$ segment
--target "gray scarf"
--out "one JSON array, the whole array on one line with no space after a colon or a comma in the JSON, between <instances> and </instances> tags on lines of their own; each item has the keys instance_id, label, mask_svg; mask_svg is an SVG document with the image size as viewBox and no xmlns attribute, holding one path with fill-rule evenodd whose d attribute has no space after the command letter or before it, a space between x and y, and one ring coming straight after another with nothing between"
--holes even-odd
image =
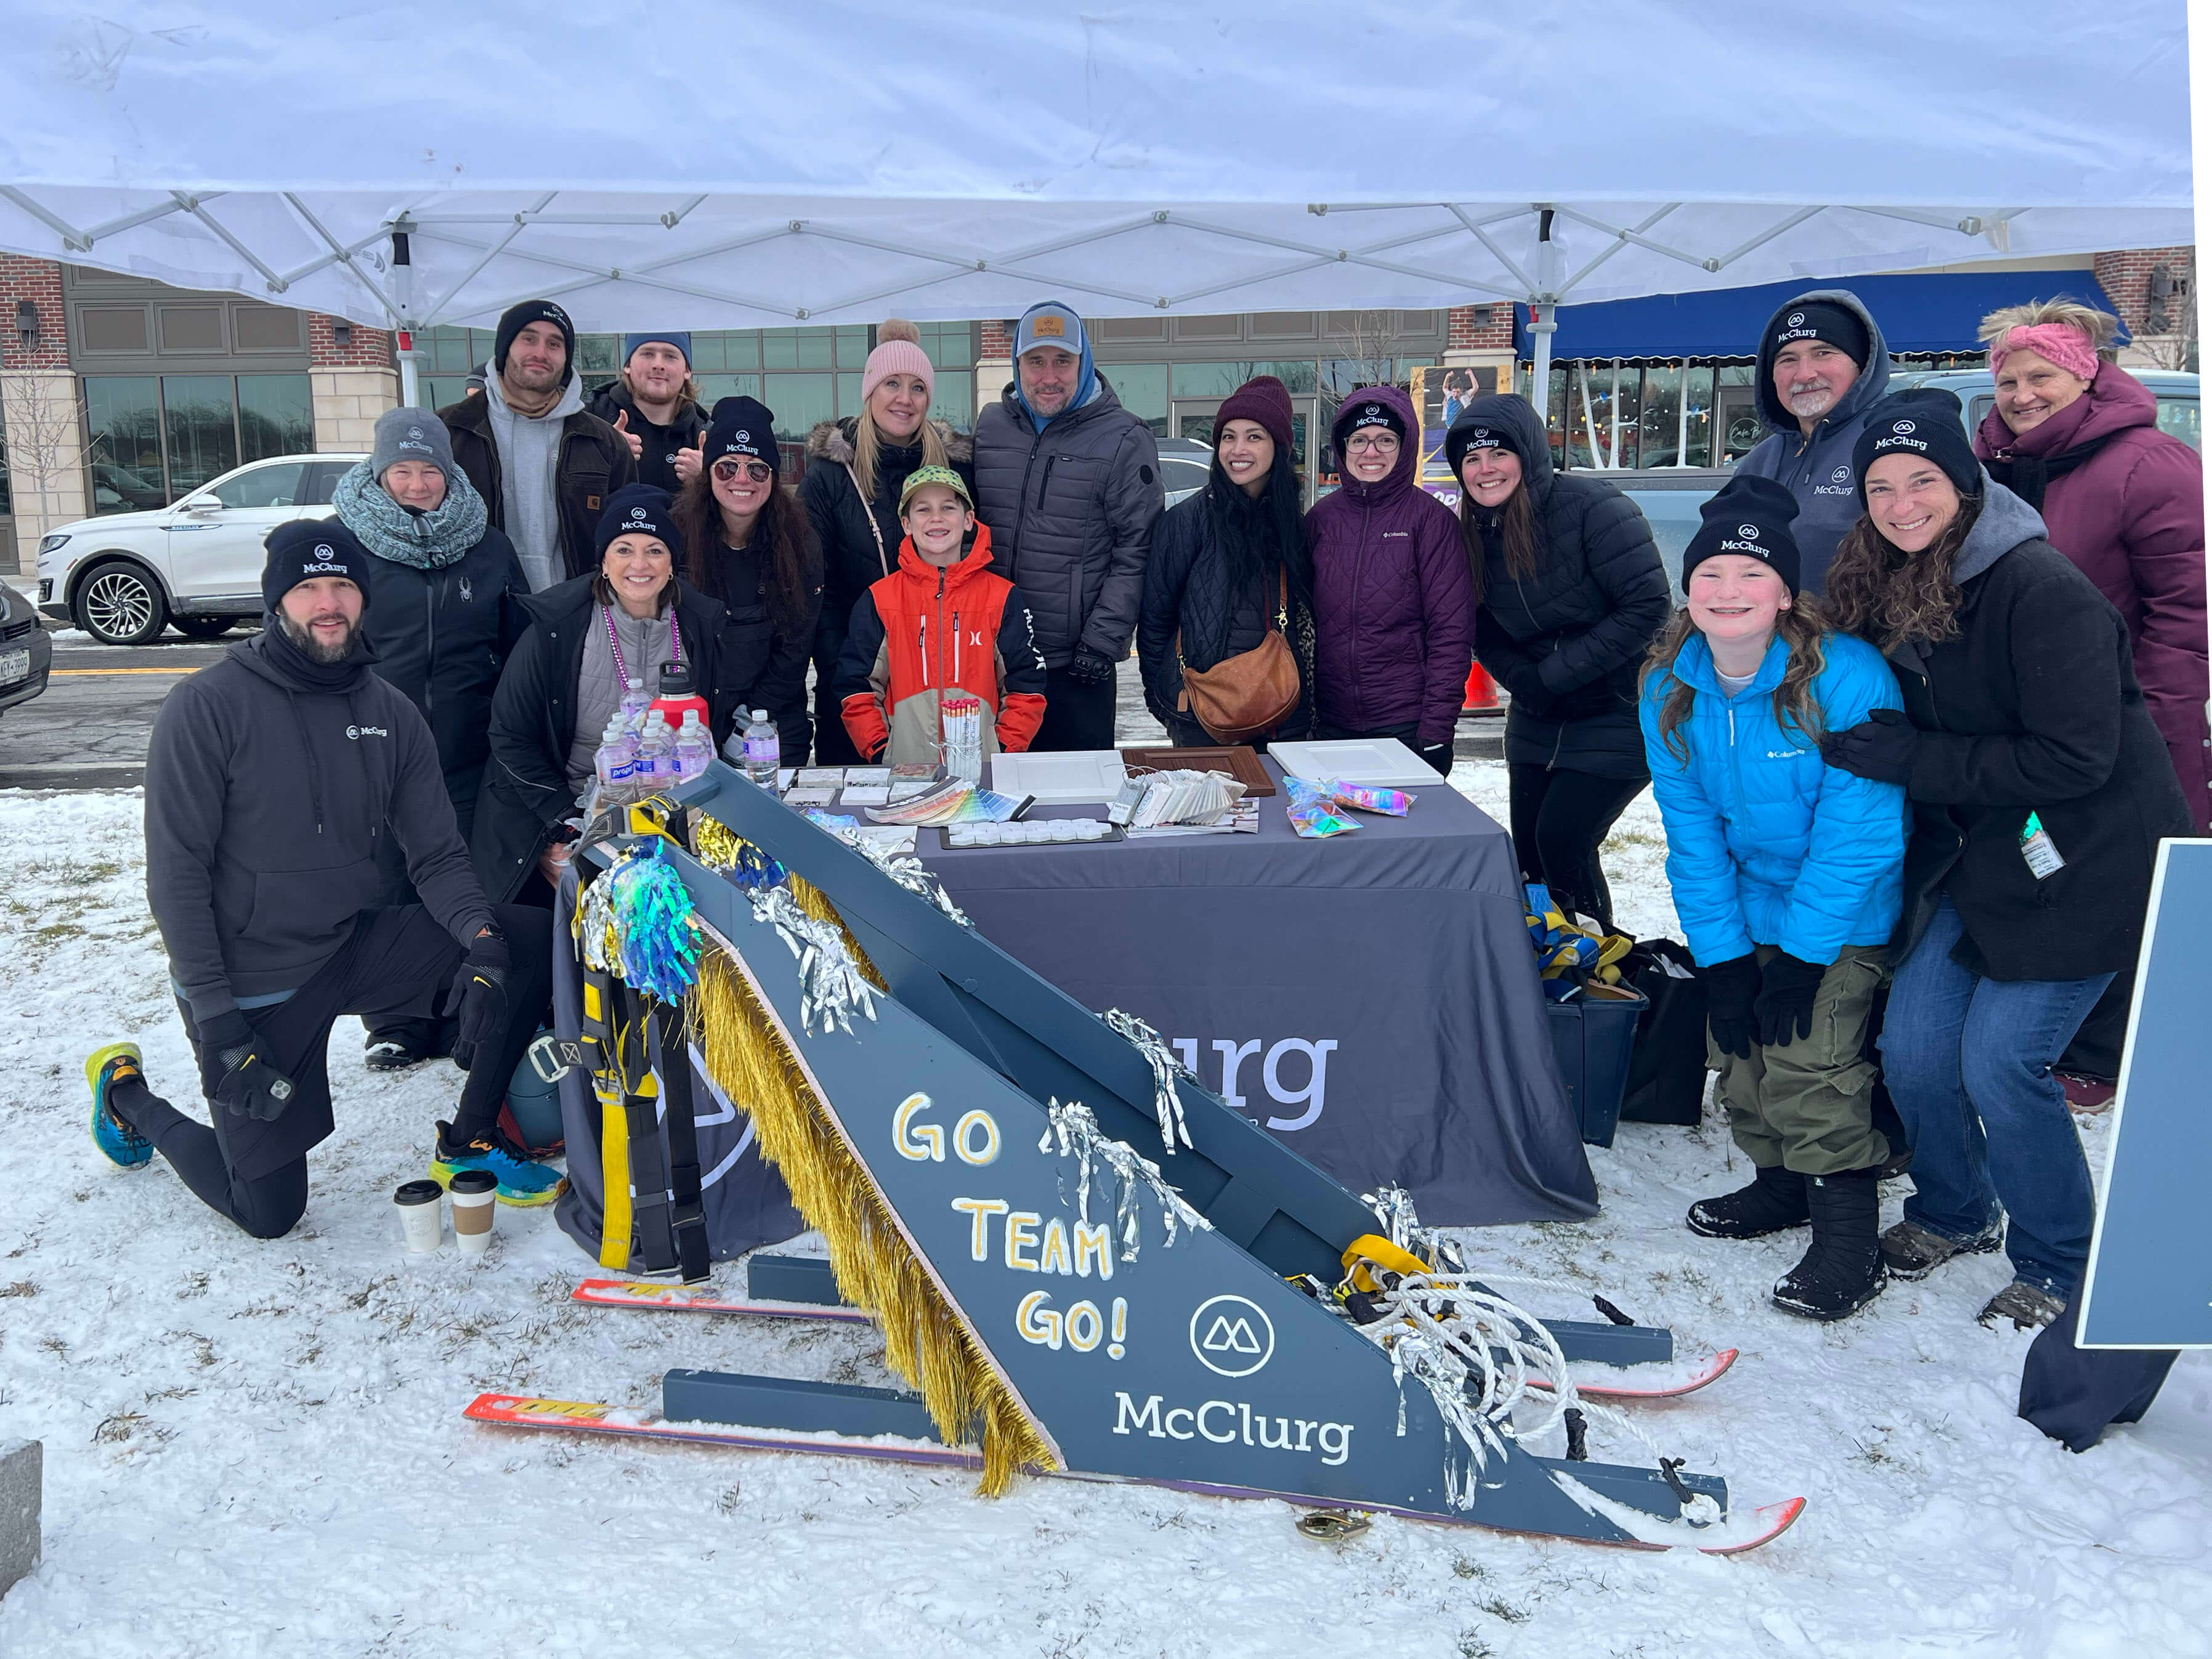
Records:
<instances>
[{"instance_id":1,"label":"gray scarf","mask_svg":"<svg viewBox=\"0 0 2212 1659\"><path fill-rule=\"evenodd\" d=\"M447 475L447 491L440 507L419 514L404 508L383 489L364 460L342 477L332 495L337 515L373 555L395 563L419 569L438 569L459 561L483 538L488 525L488 512L483 500L458 468Z\"/></svg>"}]
</instances>

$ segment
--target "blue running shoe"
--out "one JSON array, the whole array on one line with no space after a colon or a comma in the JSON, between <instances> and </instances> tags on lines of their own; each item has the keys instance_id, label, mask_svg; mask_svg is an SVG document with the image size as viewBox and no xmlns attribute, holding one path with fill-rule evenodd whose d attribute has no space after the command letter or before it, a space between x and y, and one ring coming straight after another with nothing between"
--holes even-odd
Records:
<instances>
[{"instance_id":1,"label":"blue running shoe","mask_svg":"<svg viewBox=\"0 0 2212 1659\"><path fill-rule=\"evenodd\" d=\"M554 1202L568 1187L565 1175L534 1162L495 1130L462 1146L453 1144L452 1124L441 1121L437 1125L437 1138L428 1174L442 1186L449 1186L453 1176L462 1170L482 1170L492 1174L497 1181L495 1197L499 1202L519 1207L538 1207Z\"/></svg>"},{"instance_id":2,"label":"blue running shoe","mask_svg":"<svg viewBox=\"0 0 2212 1659\"><path fill-rule=\"evenodd\" d=\"M113 1083L123 1079L143 1081L143 1054L137 1044L125 1042L103 1047L87 1058L84 1070L92 1094L90 1131L97 1150L115 1165L125 1170L143 1169L154 1157L153 1143L118 1119L107 1107L107 1091Z\"/></svg>"}]
</instances>

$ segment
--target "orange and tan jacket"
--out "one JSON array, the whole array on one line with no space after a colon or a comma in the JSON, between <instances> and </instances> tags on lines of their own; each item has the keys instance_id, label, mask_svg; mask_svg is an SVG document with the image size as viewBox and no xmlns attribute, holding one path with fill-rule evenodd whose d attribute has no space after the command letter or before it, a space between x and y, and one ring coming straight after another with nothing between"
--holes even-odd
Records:
<instances>
[{"instance_id":1,"label":"orange and tan jacket","mask_svg":"<svg viewBox=\"0 0 2212 1659\"><path fill-rule=\"evenodd\" d=\"M936 763L942 738L938 705L945 695L970 694L984 701L994 715L983 734L984 754L1024 751L1034 737L1044 713L1045 665L1035 643L1030 611L1011 581L988 570L992 556L989 529L978 523L973 546L957 564L940 568L923 562L908 538L902 541L897 570L871 585L854 606L835 684L843 722L858 750L872 762Z\"/></svg>"}]
</instances>

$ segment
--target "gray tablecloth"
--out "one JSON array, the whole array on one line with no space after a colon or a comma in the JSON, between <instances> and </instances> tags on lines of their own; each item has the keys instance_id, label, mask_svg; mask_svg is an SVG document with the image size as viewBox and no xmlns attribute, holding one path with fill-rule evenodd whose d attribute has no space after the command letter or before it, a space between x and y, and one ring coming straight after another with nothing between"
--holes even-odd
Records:
<instances>
[{"instance_id":1,"label":"gray tablecloth","mask_svg":"<svg viewBox=\"0 0 2212 1659\"><path fill-rule=\"evenodd\" d=\"M1580 1218L1595 1212L1595 1189L1556 1069L1510 839L1494 821L1439 779L1402 820L1360 814L1360 830L1321 842L1299 839L1288 825L1283 794L1259 800L1260 833L1013 848L945 849L939 830L919 830L917 850L983 934L1088 1007L1133 1012L1173 1041L1201 1081L1357 1194L1394 1181L1413 1194L1424 1221L1450 1225ZM1031 817L1103 817L1103 807L1039 807Z\"/></svg>"}]
</instances>

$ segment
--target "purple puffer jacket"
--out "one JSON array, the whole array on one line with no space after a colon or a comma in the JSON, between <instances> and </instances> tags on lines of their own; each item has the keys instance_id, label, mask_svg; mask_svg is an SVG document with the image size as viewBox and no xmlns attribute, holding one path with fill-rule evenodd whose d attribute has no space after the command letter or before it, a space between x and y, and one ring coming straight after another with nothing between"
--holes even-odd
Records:
<instances>
[{"instance_id":1,"label":"purple puffer jacket","mask_svg":"<svg viewBox=\"0 0 2212 1659\"><path fill-rule=\"evenodd\" d=\"M2203 466L2197 453L2156 427L2157 400L2149 389L2117 366L2106 364L2078 399L2023 434L2014 435L1992 407L1974 438L1976 451L1996 477L2041 511L2050 542L2086 574L2121 613L2130 632L2133 661L2150 714L2165 738L2198 835L2212 817L2212 765L2208 765L2206 708L2208 691L2206 550Z\"/></svg>"},{"instance_id":2,"label":"purple puffer jacket","mask_svg":"<svg viewBox=\"0 0 2212 1659\"><path fill-rule=\"evenodd\" d=\"M1472 660L1473 611L1469 569L1456 521L1449 509L1416 485L1420 426L1407 394L1393 386L1356 391L1343 404L1331 435L1340 453L1353 418L1367 403L1382 402L1398 416L1412 440L1402 444L1397 466L1382 480L1371 485L1350 478L1306 515L1316 586L1316 708L1322 724L1357 734L1415 724L1421 746L1451 740Z\"/></svg>"}]
</instances>

